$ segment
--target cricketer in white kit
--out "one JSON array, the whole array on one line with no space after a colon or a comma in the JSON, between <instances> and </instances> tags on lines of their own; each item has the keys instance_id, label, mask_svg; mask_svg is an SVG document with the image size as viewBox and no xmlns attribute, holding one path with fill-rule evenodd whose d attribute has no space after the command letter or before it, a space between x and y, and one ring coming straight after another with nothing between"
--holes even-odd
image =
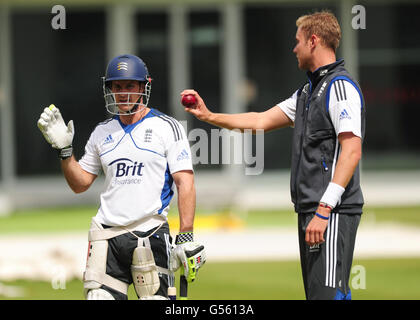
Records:
<instances>
[{"instance_id":1,"label":"cricketer in white kit","mask_svg":"<svg viewBox=\"0 0 420 320\"><path fill-rule=\"evenodd\" d=\"M124 125L117 116L98 125L93 132L86 146L84 155L79 162L82 168L86 171L96 175L102 170L105 175L105 190L100 194L101 204L95 219L100 223L111 226L128 225L144 218L162 215L166 216L169 209L169 204L174 193L172 173L184 170L192 171L191 151L182 126L174 119L152 109L138 122L131 125ZM152 227L158 225L160 219L157 220Z\"/></svg>"},{"instance_id":2,"label":"cricketer in white kit","mask_svg":"<svg viewBox=\"0 0 420 320\"><path fill-rule=\"evenodd\" d=\"M177 120L147 106L151 90L151 80L146 66L140 58L132 55L121 55L112 59L108 65L103 85L106 107L113 117L97 125L86 144L85 153L79 161L75 159L72 150L74 128L72 120L66 126L59 110L53 105L45 109L37 124L46 139L58 151L64 176L72 190L77 193L87 190L101 172L105 174L105 187L100 196L100 204L97 214L93 217L89 234L88 257L83 279L86 299L127 299L128 286L133 283L138 297L143 300L152 299L166 299L168 288L174 285L173 273L182 265L185 277L190 282L194 280L198 270L206 261L204 246L193 241L193 229L195 210L195 195L194 178L190 147L184 129ZM173 247L167 220L170 202L174 194L174 186L177 186L180 229Z\"/></svg>"}]
</instances>

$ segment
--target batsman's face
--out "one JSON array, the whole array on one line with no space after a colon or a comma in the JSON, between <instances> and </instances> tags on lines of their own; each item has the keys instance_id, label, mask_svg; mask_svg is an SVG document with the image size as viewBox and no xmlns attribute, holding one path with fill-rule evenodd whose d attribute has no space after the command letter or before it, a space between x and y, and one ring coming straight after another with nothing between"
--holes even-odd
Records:
<instances>
[{"instance_id":1,"label":"batsman's face","mask_svg":"<svg viewBox=\"0 0 420 320\"><path fill-rule=\"evenodd\" d=\"M137 81L133 80L116 80L112 81L111 90L115 95L116 104L121 111L130 111L134 107L136 102L141 102L137 100L142 96L140 95L144 90L144 85Z\"/></svg>"},{"instance_id":2,"label":"batsman's face","mask_svg":"<svg viewBox=\"0 0 420 320\"><path fill-rule=\"evenodd\" d=\"M296 44L293 50L294 55L295 54L298 61L298 67L302 70L309 70L310 68L312 56L311 53L311 48L309 39L307 39L301 29L302 28L298 28L296 35Z\"/></svg>"}]
</instances>

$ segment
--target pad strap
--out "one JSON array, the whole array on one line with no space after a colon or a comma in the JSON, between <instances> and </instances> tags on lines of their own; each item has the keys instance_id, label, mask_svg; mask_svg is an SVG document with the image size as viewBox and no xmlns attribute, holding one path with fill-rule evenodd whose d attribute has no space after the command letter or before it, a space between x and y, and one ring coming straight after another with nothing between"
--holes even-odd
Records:
<instances>
[{"instance_id":1,"label":"pad strap","mask_svg":"<svg viewBox=\"0 0 420 320\"><path fill-rule=\"evenodd\" d=\"M145 238L141 238L134 234L134 236L138 237L138 246L143 246L147 247L151 249L150 239L149 239L151 235L152 235L160 228L157 228L152 234ZM170 276L170 273L168 269L155 265L156 268L159 273L164 274L168 276Z\"/></svg>"},{"instance_id":2,"label":"pad strap","mask_svg":"<svg viewBox=\"0 0 420 320\"><path fill-rule=\"evenodd\" d=\"M170 273L168 269L166 268L161 267L156 265L157 271L162 274L164 274L168 276L170 276Z\"/></svg>"},{"instance_id":3,"label":"pad strap","mask_svg":"<svg viewBox=\"0 0 420 320\"><path fill-rule=\"evenodd\" d=\"M145 219L140 220L131 224L127 226L117 226L105 229L93 230L89 230L88 240L90 241L107 240L129 232L137 231L140 226L146 224L154 225L148 229L158 226L159 227L154 231L157 231L166 221L165 217L159 216L152 216L154 217L149 217Z\"/></svg>"}]
</instances>

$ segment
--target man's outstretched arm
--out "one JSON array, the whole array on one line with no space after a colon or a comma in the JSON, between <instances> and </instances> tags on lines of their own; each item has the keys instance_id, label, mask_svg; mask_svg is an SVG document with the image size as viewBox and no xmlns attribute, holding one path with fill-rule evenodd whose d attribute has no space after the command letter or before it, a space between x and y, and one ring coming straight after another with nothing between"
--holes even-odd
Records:
<instances>
[{"instance_id":1,"label":"man's outstretched arm","mask_svg":"<svg viewBox=\"0 0 420 320\"><path fill-rule=\"evenodd\" d=\"M207 107L204 101L196 91L188 89L190 90L184 90L181 94L181 100L184 95L193 94L197 100L197 104L192 108L185 107L185 111L189 112L202 121L209 123L213 125L231 130L238 129L242 132L247 129L251 129L254 133L258 130L263 130L266 132L285 127L292 126L293 123L280 107L275 106L263 112L252 112L235 114L215 113L211 112Z\"/></svg>"}]
</instances>

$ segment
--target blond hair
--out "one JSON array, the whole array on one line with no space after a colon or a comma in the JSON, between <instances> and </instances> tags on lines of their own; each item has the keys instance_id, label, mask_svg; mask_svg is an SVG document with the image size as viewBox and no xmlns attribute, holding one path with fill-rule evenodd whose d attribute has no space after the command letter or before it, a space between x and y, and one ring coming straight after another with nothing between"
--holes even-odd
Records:
<instances>
[{"instance_id":1,"label":"blond hair","mask_svg":"<svg viewBox=\"0 0 420 320\"><path fill-rule=\"evenodd\" d=\"M321 40L322 44L330 48L335 52L338 48L341 37L341 29L339 24L334 14L327 10L323 10L323 11L301 16L296 20L296 25L298 28L300 27L307 40L314 34L318 36Z\"/></svg>"}]
</instances>

